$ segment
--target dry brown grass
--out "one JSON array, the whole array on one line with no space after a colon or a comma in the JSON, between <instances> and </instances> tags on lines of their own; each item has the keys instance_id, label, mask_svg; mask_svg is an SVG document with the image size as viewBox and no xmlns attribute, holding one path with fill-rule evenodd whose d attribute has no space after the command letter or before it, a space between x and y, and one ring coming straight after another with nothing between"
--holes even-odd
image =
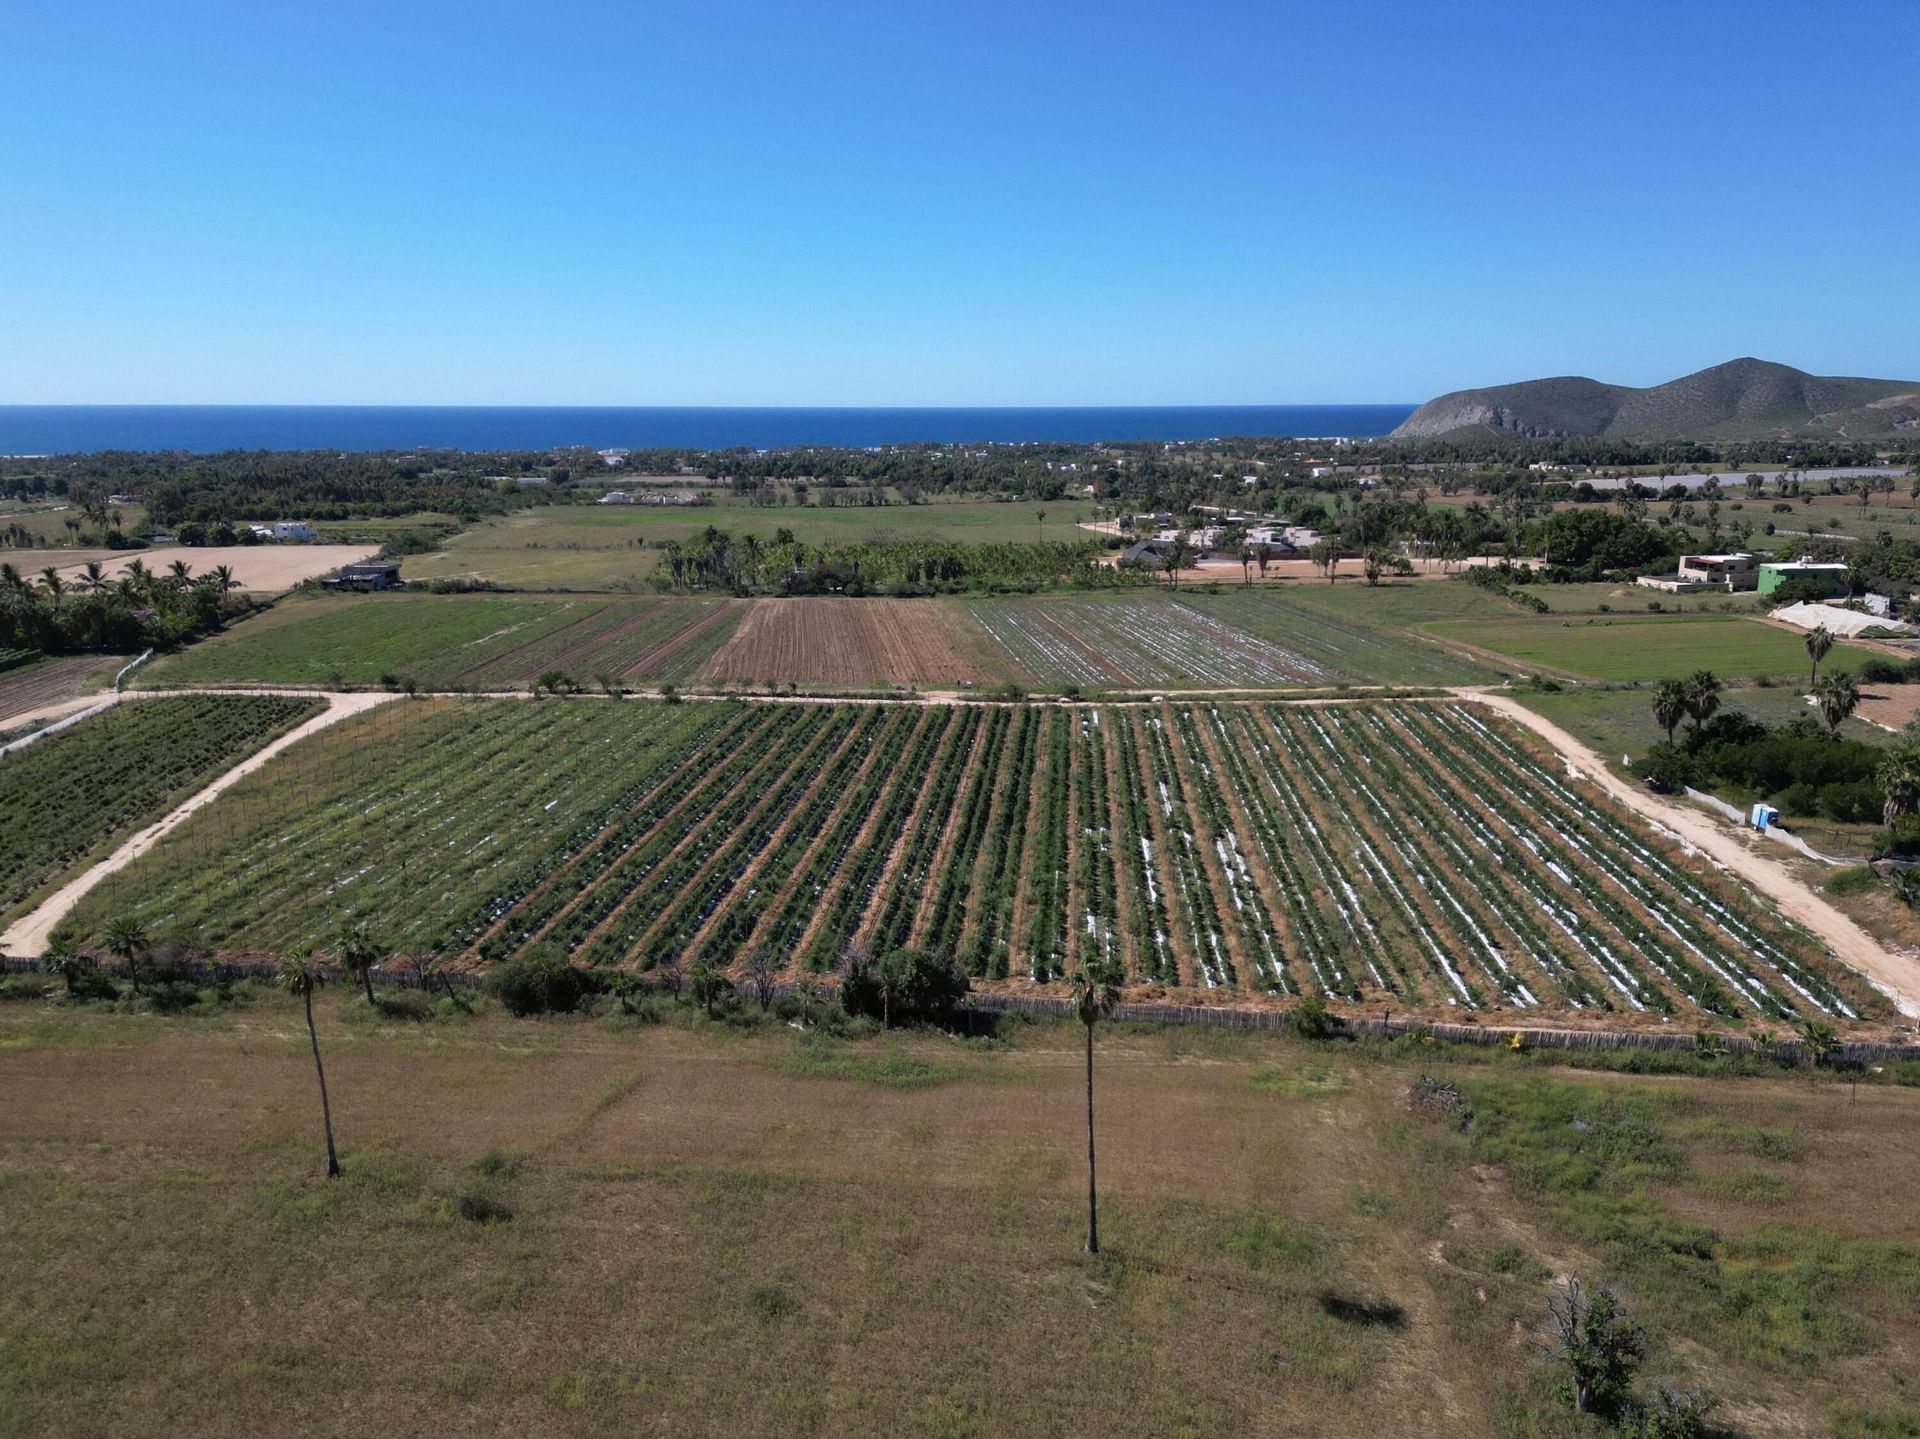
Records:
<instances>
[{"instance_id":1,"label":"dry brown grass","mask_svg":"<svg viewBox=\"0 0 1920 1439\"><path fill-rule=\"evenodd\" d=\"M348 1177L321 1180L313 1078L296 1010L276 996L229 1016L192 1021L0 1007L0 1405L0 1432L654 1434L1304 1434L1487 1433L1534 1362L1525 1342L1542 1281L1489 1270L1487 1252L1511 1243L1546 1270L1594 1263L1501 1173L1473 1164L1467 1140L1405 1111L1409 1062L1255 1035L1119 1032L1103 1039L1100 1072L1104 1256L1080 1254L1084 1182L1077 1035L1042 1026L991 1052L944 1037L877 1039L820 1050L793 1033L480 1020L415 1028L342 1024L336 991L319 1014ZM1685 1093L1699 1169L1669 1199L1717 1225L1805 1220L1854 1238L1896 1238L1914 1220L1920 1092L1785 1081L1660 1081ZM1711 1375L1722 1393L1765 1393L1784 1434L1818 1427L1831 1382L1782 1383L1734 1366ZM1846 1372L1872 1398L1911 1342L1873 1317L1874 1346ZM1761 1166L1787 1197L1729 1199L1713 1181ZM478 1194L512 1211L504 1223L463 1219L459 1201ZM1781 1160L1742 1149L1753 1125L1783 1133Z\"/></svg>"}]
</instances>

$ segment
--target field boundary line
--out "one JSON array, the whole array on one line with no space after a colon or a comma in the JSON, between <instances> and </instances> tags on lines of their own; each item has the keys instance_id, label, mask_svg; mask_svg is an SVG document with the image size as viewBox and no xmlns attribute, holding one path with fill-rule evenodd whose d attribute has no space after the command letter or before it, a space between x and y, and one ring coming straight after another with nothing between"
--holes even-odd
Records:
<instances>
[{"instance_id":1,"label":"field boundary line","mask_svg":"<svg viewBox=\"0 0 1920 1439\"><path fill-rule=\"evenodd\" d=\"M85 870L0 934L0 953L36 956L45 953L54 930L98 883L142 856L204 806L298 742L338 722L398 698L394 694L375 692L348 696L326 696L328 708L242 760L120 845L111 855Z\"/></svg>"}]
</instances>

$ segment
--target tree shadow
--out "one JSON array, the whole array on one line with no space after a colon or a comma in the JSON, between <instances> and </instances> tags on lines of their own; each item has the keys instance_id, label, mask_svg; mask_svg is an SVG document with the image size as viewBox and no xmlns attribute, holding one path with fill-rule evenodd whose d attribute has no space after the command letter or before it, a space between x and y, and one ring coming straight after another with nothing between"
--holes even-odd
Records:
<instances>
[{"instance_id":1,"label":"tree shadow","mask_svg":"<svg viewBox=\"0 0 1920 1439\"><path fill-rule=\"evenodd\" d=\"M1406 1327L1407 1315L1403 1307L1389 1300L1381 1299L1359 1300L1324 1291L1319 1297L1319 1304L1324 1313L1337 1321L1358 1327L1400 1330Z\"/></svg>"}]
</instances>

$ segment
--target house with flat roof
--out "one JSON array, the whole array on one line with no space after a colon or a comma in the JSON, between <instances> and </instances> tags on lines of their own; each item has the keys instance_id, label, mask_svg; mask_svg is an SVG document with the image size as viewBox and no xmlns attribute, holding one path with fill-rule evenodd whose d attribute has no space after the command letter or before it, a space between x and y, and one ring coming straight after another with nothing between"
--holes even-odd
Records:
<instances>
[{"instance_id":1,"label":"house with flat roof","mask_svg":"<svg viewBox=\"0 0 1920 1439\"><path fill-rule=\"evenodd\" d=\"M1826 580L1829 596L1839 596L1847 591L1846 575L1849 567L1843 563L1794 561L1790 562L1770 562L1759 566L1757 584L1760 594L1772 594L1787 582L1802 579Z\"/></svg>"}]
</instances>

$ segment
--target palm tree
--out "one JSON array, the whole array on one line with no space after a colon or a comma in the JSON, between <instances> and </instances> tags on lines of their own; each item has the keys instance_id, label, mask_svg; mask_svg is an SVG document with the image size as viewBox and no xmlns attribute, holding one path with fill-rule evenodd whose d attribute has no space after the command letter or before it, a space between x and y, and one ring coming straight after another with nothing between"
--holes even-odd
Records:
<instances>
[{"instance_id":1,"label":"palm tree","mask_svg":"<svg viewBox=\"0 0 1920 1439\"><path fill-rule=\"evenodd\" d=\"M1902 816L1913 812L1920 803L1920 739L1909 736L1901 739L1886 752L1878 768L1876 777L1884 792L1883 823L1890 827Z\"/></svg>"},{"instance_id":2,"label":"palm tree","mask_svg":"<svg viewBox=\"0 0 1920 1439\"><path fill-rule=\"evenodd\" d=\"M1832 735L1837 735L1838 728L1854 711L1860 699L1857 683L1853 675L1843 672L1829 674L1814 685L1813 692L1816 704Z\"/></svg>"},{"instance_id":3,"label":"palm tree","mask_svg":"<svg viewBox=\"0 0 1920 1439\"><path fill-rule=\"evenodd\" d=\"M183 591L189 587L191 580L191 573L190 568L184 560L176 559L169 565L169 574L177 589Z\"/></svg>"},{"instance_id":4,"label":"palm tree","mask_svg":"<svg viewBox=\"0 0 1920 1439\"><path fill-rule=\"evenodd\" d=\"M1811 661L1810 687L1817 685L1819 666L1833 645L1834 635L1823 625L1810 630L1804 637L1805 647Z\"/></svg>"},{"instance_id":5,"label":"palm tree","mask_svg":"<svg viewBox=\"0 0 1920 1439\"><path fill-rule=\"evenodd\" d=\"M307 952L297 951L283 957L278 965L277 980L280 987L302 999L320 1091L327 1156L327 1175L329 1179L339 1177L342 1172L337 1156L331 1123L330 1110L322 1061L313 1014L313 993L324 981L324 973L312 962Z\"/></svg>"},{"instance_id":6,"label":"palm tree","mask_svg":"<svg viewBox=\"0 0 1920 1439\"><path fill-rule=\"evenodd\" d=\"M1666 731L1668 745L1674 744L1674 733L1679 723L1686 717L1688 711L1686 687L1679 680L1665 680L1656 688L1652 702L1653 719Z\"/></svg>"},{"instance_id":7,"label":"palm tree","mask_svg":"<svg viewBox=\"0 0 1920 1439\"><path fill-rule=\"evenodd\" d=\"M122 915L111 922L106 931L105 948L125 964L135 994L140 994L139 958L150 946L149 938L140 922L131 915Z\"/></svg>"},{"instance_id":8,"label":"palm tree","mask_svg":"<svg viewBox=\"0 0 1920 1439\"><path fill-rule=\"evenodd\" d=\"M1095 1024L1110 1013L1119 1000L1121 973L1118 963L1109 959L1094 958L1085 961L1067 974L1068 998L1073 1011L1086 1028L1087 1145L1088 1171L1088 1229L1085 1249L1088 1254L1099 1253L1095 1148L1093 1060Z\"/></svg>"},{"instance_id":9,"label":"palm tree","mask_svg":"<svg viewBox=\"0 0 1920 1439\"><path fill-rule=\"evenodd\" d=\"M87 968L86 962L80 954L76 943L69 935L58 935L50 941L48 950L42 961L45 971L62 979L68 996L76 995L78 978Z\"/></svg>"},{"instance_id":10,"label":"palm tree","mask_svg":"<svg viewBox=\"0 0 1920 1439\"><path fill-rule=\"evenodd\" d=\"M338 961L343 969L361 980L368 1005L373 1006L375 999L371 984L371 971L385 957L378 946L371 940L366 924L342 928L336 946Z\"/></svg>"},{"instance_id":11,"label":"palm tree","mask_svg":"<svg viewBox=\"0 0 1920 1439\"><path fill-rule=\"evenodd\" d=\"M108 586L101 561L93 560L85 563L80 581L87 590L96 593L105 590Z\"/></svg>"},{"instance_id":12,"label":"palm tree","mask_svg":"<svg viewBox=\"0 0 1920 1439\"><path fill-rule=\"evenodd\" d=\"M1693 722L1693 738L1698 739L1706 722L1712 718L1720 706L1721 684L1711 672L1703 669L1695 672L1683 682L1686 712Z\"/></svg>"},{"instance_id":13,"label":"palm tree","mask_svg":"<svg viewBox=\"0 0 1920 1439\"><path fill-rule=\"evenodd\" d=\"M58 616L66 586L56 566L48 565L42 569L40 577L41 587L51 600L54 614Z\"/></svg>"},{"instance_id":14,"label":"palm tree","mask_svg":"<svg viewBox=\"0 0 1920 1439\"><path fill-rule=\"evenodd\" d=\"M223 601L238 583L230 566L223 564L215 567L211 573L212 582L218 589Z\"/></svg>"}]
</instances>

